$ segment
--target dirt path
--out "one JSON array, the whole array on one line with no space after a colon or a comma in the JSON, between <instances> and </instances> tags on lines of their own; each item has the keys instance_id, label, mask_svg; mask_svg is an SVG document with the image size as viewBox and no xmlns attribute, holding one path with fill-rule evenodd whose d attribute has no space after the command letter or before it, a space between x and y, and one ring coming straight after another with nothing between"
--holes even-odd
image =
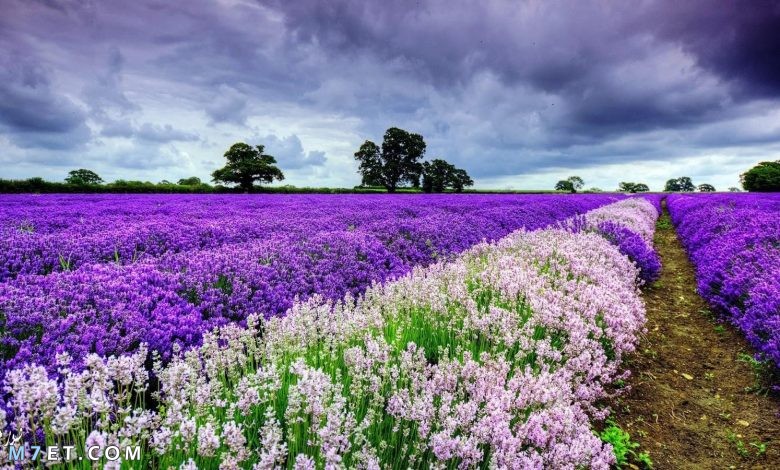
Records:
<instances>
[{"instance_id":1,"label":"dirt path","mask_svg":"<svg viewBox=\"0 0 780 470\"><path fill-rule=\"evenodd\" d=\"M750 353L750 348L737 330L712 318L703 299L696 293L694 269L665 213L660 222L655 238L656 247L662 259L663 271L661 279L644 293L648 314L648 332L629 364L634 376L628 381L633 390L617 401L615 420L645 450L649 452L656 469L708 469L753 468L780 469L780 400L745 390L756 385L756 377L750 364L740 359L740 354Z\"/></svg>"}]
</instances>

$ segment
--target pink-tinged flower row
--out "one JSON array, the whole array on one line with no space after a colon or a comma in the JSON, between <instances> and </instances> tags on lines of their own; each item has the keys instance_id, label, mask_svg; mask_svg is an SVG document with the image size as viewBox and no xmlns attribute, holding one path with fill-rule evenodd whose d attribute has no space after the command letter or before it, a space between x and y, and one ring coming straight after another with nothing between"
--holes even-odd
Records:
<instances>
[{"instance_id":1,"label":"pink-tinged flower row","mask_svg":"<svg viewBox=\"0 0 780 470\"><path fill-rule=\"evenodd\" d=\"M339 195L251 195L155 195L80 195L54 196L0 195L0 282L24 274L45 274L76 269L87 264L112 262L125 265L171 253L185 253L282 236L291 242L304 239L321 232L359 231L374 234L379 227L386 237L398 236L404 224L430 227L431 231L439 230L443 220L480 227L478 234L494 240L522 227L533 229L541 228L562 219L616 200L616 196L602 195L565 196L559 195Z\"/></svg>"},{"instance_id":2,"label":"pink-tinged flower row","mask_svg":"<svg viewBox=\"0 0 780 470\"><path fill-rule=\"evenodd\" d=\"M582 216L576 216L559 224L564 228L575 231L595 231L617 246L621 252L637 265L640 270L640 279L645 285L657 280L660 276L661 266L660 258L654 248L652 243L656 220L660 214L658 194L627 199L592 210Z\"/></svg>"},{"instance_id":3,"label":"pink-tinged flower row","mask_svg":"<svg viewBox=\"0 0 780 470\"><path fill-rule=\"evenodd\" d=\"M671 218L696 269L699 292L710 304L716 312L727 317L744 332L747 338L758 352L759 359L771 361L780 368L780 194L719 194L715 195L672 195L667 199Z\"/></svg>"},{"instance_id":4,"label":"pink-tinged flower row","mask_svg":"<svg viewBox=\"0 0 780 470\"><path fill-rule=\"evenodd\" d=\"M30 365L9 372L5 380L11 429L29 435L42 431L48 442L123 446L143 445L144 461L136 465L163 468L441 468L487 466L494 468L607 468L614 463L613 450L593 433L592 420L606 416L598 403L609 396L609 385L627 374L619 368L624 355L633 351L644 324L644 309L637 286L638 268L598 232L518 231L494 244L480 243L450 262L419 267L398 280L370 287L362 296L335 302L316 296L295 304L286 316L263 320L250 315L245 328L232 323L204 336L202 346L175 355L165 366L156 359L153 373L158 383L153 410L142 400L149 385L146 348L118 359L88 355L84 371L71 370L68 355L58 355L59 374L50 378L42 366Z\"/></svg>"}]
</instances>

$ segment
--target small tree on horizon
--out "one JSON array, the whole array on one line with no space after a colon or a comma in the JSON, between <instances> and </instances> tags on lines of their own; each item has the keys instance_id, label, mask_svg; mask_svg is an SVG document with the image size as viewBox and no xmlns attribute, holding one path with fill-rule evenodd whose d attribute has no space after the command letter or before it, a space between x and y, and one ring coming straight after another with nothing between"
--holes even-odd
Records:
<instances>
[{"instance_id":1,"label":"small tree on horizon","mask_svg":"<svg viewBox=\"0 0 780 470\"><path fill-rule=\"evenodd\" d=\"M562 191L566 191L571 193L575 193L576 191L573 183L567 179L568 180L561 180L557 182L555 186L555 190Z\"/></svg>"},{"instance_id":2,"label":"small tree on horizon","mask_svg":"<svg viewBox=\"0 0 780 470\"><path fill-rule=\"evenodd\" d=\"M650 188L646 184L642 183L625 182L621 182L619 185L618 191L631 193L648 192Z\"/></svg>"},{"instance_id":3,"label":"small tree on horizon","mask_svg":"<svg viewBox=\"0 0 780 470\"><path fill-rule=\"evenodd\" d=\"M715 192L716 188L712 185L711 184L703 183L698 186L698 191L703 192Z\"/></svg>"},{"instance_id":4,"label":"small tree on horizon","mask_svg":"<svg viewBox=\"0 0 780 470\"><path fill-rule=\"evenodd\" d=\"M381 148L372 141L366 140L354 155L355 159L359 162L359 172L362 176L362 182L378 183L386 188L389 193L394 193L400 185L405 182L417 187L422 169L421 161L426 149L426 145L422 136L392 126L385 133Z\"/></svg>"},{"instance_id":5,"label":"small tree on horizon","mask_svg":"<svg viewBox=\"0 0 780 470\"><path fill-rule=\"evenodd\" d=\"M238 184L241 189L248 191L252 189L255 181L263 183L270 183L276 180L280 181L284 179L283 173L276 165L276 160L273 156L264 154L264 145L257 145L253 147L243 142L239 142L232 145L224 155L227 160L226 166L213 172L212 179L216 183Z\"/></svg>"},{"instance_id":6,"label":"small tree on horizon","mask_svg":"<svg viewBox=\"0 0 780 470\"><path fill-rule=\"evenodd\" d=\"M96 172L86 169L77 169L69 172L65 180L66 183L79 186L98 185L104 182L102 178Z\"/></svg>"},{"instance_id":7,"label":"small tree on horizon","mask_svg":"<svg viewBox=\"0 0 780 470\"><path fill-rule=\"evenodd\" d=\"M574 189L574 192L581 190L584 186L584 181L581 177L577 176L571 176L566 180L570 182L571 182Z\"/></svg>"},{"instance_id":8,"label":"small tree on horizon","mask_svg":"<svg viewBox=\"0 0 780 470\"><path fill-rule=\"evenodd\" d=\"M696 187L692 182L690 177L685 176L677 178L674 178L667 180L664 190L666 192L691 192L695 191Z\"/></svg>"}]
</instances>

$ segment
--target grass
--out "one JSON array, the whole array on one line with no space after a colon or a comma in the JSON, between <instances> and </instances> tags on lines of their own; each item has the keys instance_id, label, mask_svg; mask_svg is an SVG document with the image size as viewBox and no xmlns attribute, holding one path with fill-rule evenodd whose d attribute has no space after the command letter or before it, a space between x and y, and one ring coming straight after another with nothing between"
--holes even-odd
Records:
<instances>
[{"instance_id":1,"label":"grass","mask_svg":"<svg viewBox=\"0 0 780 470\"><path fill-rule=\"evenodd\" d=\"M737 358L738 361L748 364L752 369L754 376L754 384L744 390L762 395L767 395L772 389L772 384L778 379L777 375L777 371L771 360L759 360L747 353L740 353Z\"/></svg>"},{"instance_id":2,"label":"grass","mask_svg":"<svg viewBox=\"0 0 780 470\"><path fill-rule=\"evenodd\" d=\"M664 214L662 215L661 215L656 224L656 229L659 230L668 230L673 228L673 223L672 225L671 220L668 214Z\"/></svg>"},{"instance_id":3,"label":"grass","mask_svg":"<svg viewBox=\"0 0 780 470\"><path fill-rule=\"evenodd\" d=\"M628 466L633 462L642 465L644 468L653 469L653 463L647 452L636 452L640 446L639 443L632 441L630 434L618 426L614 421L608 420L607 427L598 435L603 441L612 445L618 468Z\"/></svg>"}]
</instances>

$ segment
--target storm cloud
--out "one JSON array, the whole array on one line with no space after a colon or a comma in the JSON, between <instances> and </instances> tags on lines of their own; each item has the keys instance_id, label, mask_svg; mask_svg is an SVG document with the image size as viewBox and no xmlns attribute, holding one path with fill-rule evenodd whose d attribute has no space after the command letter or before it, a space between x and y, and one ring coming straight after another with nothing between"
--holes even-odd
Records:
<instances>
[{"instance_id":1,"label":"storm cloud","mask_svg":"<svg viewBox=\"0 0 780 470\"><path fill-rule=\"evenodd\" d=\"M12 177L60 175L60 162L82 159L106 174L157 180L197 174L205 179L233 141L262 144L278 159L291 184L351 186L359 182L352 154L364 139L379 140L385 128L396 125L425 135L429 157L444 157L473 174L481 187L550 187L558 177L577 171L591 184L613 189L628 169L657 189L664 180L681 172L718 186L735 185L740 172L761 160L780 158L780 54L780 1L754 2L747 8L736 1L497 1L223 0L196 0L182 4L154 0L87 2L2 0L4 14L0 19L0 141L9 147L4 157Z\"/></svg>"}]
</instances>

